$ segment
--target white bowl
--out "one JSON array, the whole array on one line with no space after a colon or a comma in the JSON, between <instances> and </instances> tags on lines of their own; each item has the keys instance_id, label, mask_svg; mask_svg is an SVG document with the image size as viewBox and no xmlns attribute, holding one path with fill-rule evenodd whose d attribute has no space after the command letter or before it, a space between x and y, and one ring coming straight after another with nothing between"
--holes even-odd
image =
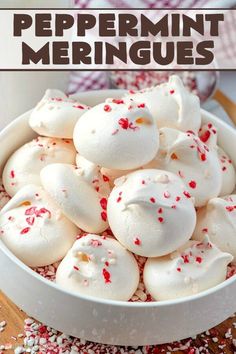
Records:
<instances>
[{"instance_id":1,"label":"white bowl","mask_svg":"<svg viewBox=\"0 0 236 354\"><path fill-rule=\"evenodd\" d=\"M134 346L166 343L196 335L220 323L234 313L236 309L236 275L215 287L196 295L183 298L177 300L147 303L134 303L111 301L76 295L65 290L50 282L34 272L15 257L0 240L0 288L9 298L29 315L42 322L69 335L97 342L118 345L130 345ZM35 136L35 135L28 125L29 112L19 117L0 133L0 165L2 169L7 159L14 150ZM219 143L228 154L236 166L236 153L233 157L232 152L236 150L236 131L208 112L202 111L203 121L211 122L219 128ZM123 92L116 90L84 92L79 95L81 101L89 105L101 102L107 97L120 97Z\"/></svg>"}]
</instances>

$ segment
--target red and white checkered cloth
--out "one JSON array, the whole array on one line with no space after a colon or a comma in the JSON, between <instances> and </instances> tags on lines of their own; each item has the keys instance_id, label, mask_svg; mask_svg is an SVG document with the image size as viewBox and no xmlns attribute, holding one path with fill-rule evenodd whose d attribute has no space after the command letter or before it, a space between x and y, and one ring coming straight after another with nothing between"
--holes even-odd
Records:
<instances>
[{"instance_id":1,"label":"red and white checkered cloth","mask_svg":"<svg viewBox=\"0 0 236 354\"><path fill-rule=\"evenodd\" d=\"M154 8L225 8L230 8L236 6L236 0L133 0L131 3L130 0L75 0L75 5L78 9L91 8L145 8L149 9ZM92 72L87 71L85 72L72 72L69 88L69 93L74 93L79 91L83 91L95 89L104 89L109 88L109 77L107 72L98 72L100 71ZM229 19L224 24L220 46L217 50L217 58L220 59L221 63L233 60L236 58L236 44L235 33L236 11L231 11L230 17L226 17Z\"/></svg>"}]
</instances>

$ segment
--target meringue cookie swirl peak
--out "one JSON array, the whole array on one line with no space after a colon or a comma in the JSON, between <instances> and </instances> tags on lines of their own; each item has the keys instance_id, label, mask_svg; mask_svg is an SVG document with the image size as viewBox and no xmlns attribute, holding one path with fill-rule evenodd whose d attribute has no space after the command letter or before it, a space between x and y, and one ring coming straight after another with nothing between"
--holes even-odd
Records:
<instances>
[{"instance_id":1,"label":"meringue cookie swirl peak","mask_svg":"<svg viewBox=\"0 0 236 354\"><path fill-rule=\"evenodd\" d=\"M62 138L66 138L73 139L73 132L75 125L84 112L86 112L89 108L89 107L69 97L62 92L58 90L47 90L44 96L32 112L29 121L29 125L37 134L49 137Z\"/></svg>"},{"instance_id":2,"label":"meringue cookie swirl peak","mask_svg":"<svg viewBox=\"0 0 236 354\"><path fill-rule=\"evenodd\" d=\"M80 230L63 215L47 193L39 186L33 185L28 185L24 187L5 205L0 214L0 238L11 251L23 262L27 265L33 267L39 267L49 265L62 259L73 244Z\"/></svg>"},{"instance_id":3,"label":"meringue cookie swirl peak","mask_svg":"<svg viewBox=\"0 0 236 354\"><path fill-rule=\"evenodd\" d=\"M12 196L24 186L31 183L40 185L40 172L42 168L51 163L66 163L73 164L75 163L76 153L72 140L66 139L59 139L42 137L38 137L22 146L11 155L4 168L3 175L3 183L6 190L9 195Z\"/></svg>"},{"instance_id":4,"label":"meringue cookie swirl peak","mask_svg":"<svg viewBox=\"0 0 236 354\"><path fill-rule=\"evenodd\" d=\"M111 169L125 170L137 168L147 163L153 159L158 150L159 142L159 134L157 128L152 116L149 111L143 103L137 105L133 100L125 99L107 99L105 103L100 104L87 111L79 120L76 125L74 132L74 143L76 148L80 155L100 166Z\"/></svg>"},{"instance_id":5,"label":"meringue cookie swirl peak","mask_svg":"<svg viewBox=\"0 0 236 354\"><path fill-rule=\"evenodd\" d=\"M109 299L124 301L128 301L137 289L139 281L139 269L136 261L133 255L129 252L114 239L89 234L76 241L73 246L59 266L56 275L56 283L70 291L80 294L98 297L98 298Z\"/></svg>"},{"instance_id":6,"label":"meringue cookie swirl peak","mask_svg":"<svg viewBox=\"0 0 236 354\"><path fill-rule=\"evenodd\" d=\"M80 228L87 232L95 232L99 233L102 232L108 228L107 217L107 200L106 195L102 194L94 188L93 184L84 177L82 171L75 166L67 164L50 164L41 171L41 179L42 185L65 215ZM107 182L103 182L104 184L108 184Z\"/></svg>"},{"instance_id":7,"label":"meringue cookie swirl peak","mask_svg":"<svg viewBox=\"0 0 236 354\"><path fill-rule=\"evenodd\" d=\"M219 247L222 251L231 253L236 261L236 193L228 196L216 198L211 199L205 207L199 209L197 213L197 222L193 237L196 240L202 240L205 234L207 234L212 242Z\"/></svg>"},{"instance_id":8,"label":"meringue cookie swirl peak","mask_svg":"<svg viewBox=\"0 0 236 354\"><path fill-rule=\"evenodd\" d=\"M223 253L213 244L212 244L206 236L202 242L194 241L190 241L180 249L164 257L148 259L145 265L144 272L144 284L154 299L159 300L165 300L174 299L195 294L208 289L222 282L226 279L227 265L232 261L233 257L228 253Z\"/></svg>"},{"instance_id":9,"label":"meringue cookie swirl peak","mask_svg":"<svg viewBox=\"0 0 236 354\"><path fill-rule=\"evenodd\" d=\"M153 169L147 170L143 169L132 173L115 180L115 186L108 199L108 219L110 227L114 235L127 249L138 255L149 257L158 257L169 253L175 250L191 238L196 222L196 214L192 199L189 193L179 177L169 172Z\"/></svg>"},{"instance_id":10,"label":"meringue cookie swirl peak","mask_svg":"<svg viewBox=\"0 0 236 354\"><path fill-rule=\"evenodd\" d=\"M216 147L214 148L208 146L201 141L199 137L192 132L183 132L170 128L162 128L160 131L160 149L155 159L152 163L153 166L167 170L180 176L182 180L186 185L190 194L195 198L195 206L199 207L205 205L208 201L210 199L219 195L222 183L222 175Z\"/></svg>"},{"instance_id":11,"label":"meringue cookie swirl peak","mask_svg":"<svg viewBox=\"0 0 236 354\"><path fill-rule=\"evenodd\" d=\"M128 97L131 98L140 103L145 103L153 116L159 128L166 127L175 128L182 131L193 130L196 134L200 127L201 122L200 103L199 98L184 87L181 79L177 76L174 75L169 78L169 82L153 87L129 94Z\"/></svg>"}]
</instances>

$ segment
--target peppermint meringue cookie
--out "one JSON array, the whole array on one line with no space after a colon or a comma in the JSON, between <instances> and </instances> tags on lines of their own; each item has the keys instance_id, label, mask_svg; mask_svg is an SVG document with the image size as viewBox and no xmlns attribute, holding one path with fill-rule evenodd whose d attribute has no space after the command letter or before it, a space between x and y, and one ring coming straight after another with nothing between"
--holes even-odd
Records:
<instances>
[{"instance_id":1,"label":"peppermint meringue cookie","mask_svg":"<svg viewBox=\"0 0 236 354\"><path fill-rule=\"evenodd\" d=\"M74 132L74 143L79 154L90 161L100 166L111 169L117 169L124 170L137 168L147 163L153 159L158 151L159 141L159 134L151 114L144 104L137 105L133 100L107 99L105 103L99 104L88 111L81 117L76 125Z\"/></svg>"},{"instance_id":2,"label":"peppermint meringue cookie","mask_svg":"<svg viewBox=\"0 0 236 354\"><path fill-rule=\"evenodd\" d=\"M44 136L58 138L66 138L73 139L73 131L78 119L90 108L70 98L62 92L58 90L52 90L48 89L45 94L41 101L40 101L32 112L29 120L29 124L32 129L37 133Z\"/></svg>"},{"instance_id":3,"label":"peppermint meringue cookie","mask_svg":"<svg viewBox=\"0 0 236 354\"><path fill-rule=\"evenodd\" d=\"M57 270L56 277L56 283L66 289L82 295L93 296L100 298L124 301L128 301L137 289L139 281L139 269L136 261L133 255L129 252L115 240L111 238L106 238L96 235L90 234L76 241L72 248L60 264Z\"/></svg>"},{"instance_id":4,"label":"peppermint meringue cookie","mask_svg":"<svg viewBox=\"0 0 236 354\"><path fill-rule=\"evenodd\" d=\"M0 210L6 205L11 198L10 197L7 193L2 182L2 179L0 179Z\"/></svg>"},{"instance_id":5,"label":"peppermint meringue cookie","mask_svg":"<svg viewBox=\"0 0 236 354\"><path fill-rule=\"evenodd\" d=\"M75 163L76 153L72 140L55 139L55 138L38 137L21 147L13 153L5 165L2 178L4 186L8 194L12 196L24 186L28 184L40 184L40 172L42 168L52 163L66 163L73 164Z\"/></svg>"},{"instance_id":6,"label":"peppermint meringue cookie","mask_svg":"<svg viewBox=\"0 0 236 354\"><path fill-rule=\"evenodd\" d=\"M62 259L72 246L79 232L76 226L63 216L61 212L49 196L40 186L32 185L27 185L20 190L5 206L0 213L0 235L1 239L5 244L22 262L31 267L39 267L49 265Z\"/></svg>"},{"instance_id":7,"label":"peppermint meringue cookie","mask_svg":"<svg viewBox=\"0 0 236 354\"><path fill-rule=\"evenodd\" d=\"M111 190L110 183L110 178L101 170L103 169L99 166L89 161L83 157L78 154L77 153L76 160L76 164L80 174L87 182L91 184L95 190L104 196L108 196L109 195Z\"/></svg>"},{"instance_id":8,"label":"peppermint meringue cookie","mask_svg":"<svg viewBox=\"0 0 236 354\"><path fill-rule=\"evenodd\" d=\"M103 195L95 190L91 183L86 180L80 170L74 166L67 164L50 164L41 171L41 181L44 188L49 194L58 206L67 217L71 221L86 232L95 232L99 233L102 232L108 228L106 207L107 209L107 199L105 195Z\"/></svg>"},{"instance_id":9,"label":"peppermint meringue cookie","mask_svg":"<svg viewBox=\"0 0 236 354\"><path fill-rule=\"evenodd\" d=\"M232 161L222 148L218 147L217 151L219 160L220 162L222 174L222 183L221 190L219 195L221 196L225 196L230 194L234 191L236 183L236 176L235 169L233 165Z\"/></svg>"},{"instance_id":10,"label":"peppermint meringue cookie","mask_svg":"<svg viewBox=\"0 0 236 354\"><path fill-rule=\"evenodd\" d=\"M180 176L182 180L187 186L188 190L195 200L195 206L199 207L205 205L208 201L210 199L218 196L220 192L222 183L222 174L216 148L211 148L204 144L197 135L192 132L181 132L175 129L167 128L162 128L160 131L160 149L154 161L152 161L152 167L160 168L176 174Z\"/></svg>"},{"instance_id":11,"label":"peppermint meringue cookie","mask_svg":"<svg viewBox=\"0 0 236 354\"><path fill-rule=\"evenodd\" d=\"M223 253L213 244L207 238L203 238L205 239L200 243L196 241L190 241L180 249L164 257L148 259L145 265L144 272L144 283L148 291L154 299L161 301L164 300L169 300L192 295L208 289L217 285L226 279L227 265L232 261L233 257L228 253Z\"/></svg>"},{"instance_id":12,"label":"peppermint meringue cookie","mask_svg":"<svg viewBox=\"0 0 236 354\"><path fill-rule=\"evenodd\" d=\"M227 252L232 254L235 262L236 258L236 194L224 197L218 198L214 198L209 201L206 207L199 209L197 213L197 222L195 230L193 235L193 239L198 240L202 240L205 234L207 234L212 242L223 251Z\"/></svg>"},{"instance_id":13,"label":"peppermint meringue cookie","mask_svg":"<svg viewBox=\"0 0 236 354\"><path fill-rule=\"evenodd\" d=\"M158 128L166 127L175 128L182 131L192 130L197 133L201 124L200 101L198 97L186 89L178 76L174 75L169 78L169 82L129 94L128 97L140 103L146 104L157 123Z\"/></svg>"},{"instance_id":14,"label":"peppermint meringue cookie","mask_svg":"<svg viewBox=\"0 0 236 354\"><path fill-rule=\"evenodd\" d=\"M138 255L149 257L158 257L169 253L175 250L191 238L196 222L196 212L190 195L186 188L178 176L166 171L154 170L140 170L132 173L120 178L115 181L115 187L112 191L108 199L108 219L111 230L120 243L124 245L127 249Z\"/></svg>"}]
</instances>

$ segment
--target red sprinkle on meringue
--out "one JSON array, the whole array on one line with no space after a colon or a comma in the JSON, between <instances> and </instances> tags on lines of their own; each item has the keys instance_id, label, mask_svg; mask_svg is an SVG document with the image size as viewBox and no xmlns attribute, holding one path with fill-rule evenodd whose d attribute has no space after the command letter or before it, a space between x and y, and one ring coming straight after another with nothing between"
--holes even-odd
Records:
<instances>
[{"instance_id":1,"label":"red sprinkle on meringue","mask_svg":"<svg viewBox=\"0 0 236 354\"><path fill-rule=\"evenodd\" d=\"M73 108L81 109L85 109L85 107L81 105L77 104L79 105L73 105Z\"/></svg>"},{"instance_id":2,"label":"red sprinkle on meringue","mask_svg":"<svg viewBox=\"0 0 236 354\"><path fill-rule=\"evenodd\" d=\"M184 191L183 193L187 198L191 198L191 196L189 192L188 191Z\"/></svg>"},{"instance_id":3,"label":"red sprinkle on meringue","mask_svg":"<svg viewBox=\"0 0 236 354\"><path fill-rule=\"evenodd\" d=\"M202 257L198 256L196 258L196 262L200 264L200 262L201 264L203 260Z\"/></svg>"},{"instance_id":4,"label":"red sprinkle on meringue","mask_svg":"<svg viewBox=\"0 0 236 354\"><path fill-rule=\"evenodd\" d=\"M200 153L200 158L202 161L206 161L206 155L207 154L203 153L201 155Z\"/></svg>"},{"instance_id":5,"label":"red sprinkle on meringue","mask_svg":"<svg viewBox=\"0 0 236 354\"><path fill-rule=\"evenodd\" d=\"M168 198L166 199L170 198L170 193L167 191L165 191L164 194L164 198Z\"/></svg>"},{"instance_id":6,"label":"red sprinkle on meringue","mask_svg":"<svg viewBox=\"0 0 236 354\"><path fill-rule=\"evenodd\" d=\"M231 212L235 209L234 206L226 206L226 210L230 212Z\"/></svg>"},{"instance_id":7,"label":"red sprinkle on meringue","mask_svg":"<svg viewBox=\"0 0 236 354\"><path fill-rule=\"evenodd\" d=\"M79 267L75 266L73 266L73 269L77 271L79 271Z\"/></svg>"},{"instance_id":8,"label":"red sprinkle on meringue","mask_svg":"<svg viewBox=\"0 0 236 354\"><path fill-rule=\"evenodd\" d=\"M102 198L100 201L100 204L103 210L106 210L107 208L107 199L106 198Z\"/></svg>"},{"instance_id":9,"label":"red sprinkle on meringue","mask_svg":"<svg viewBox=\"0 0 236 354\"><path fill-rule=\"evenodd\" d=\"M116 201L118 202L116 203L118 203L123 199L119 196Z\"/></svg>"},{"instance_id":10,"label":"red sprinkle on meringue","mask_svg":"<svg viewBox=\"0 0 236 354\"><path fill-rule=\"evenodd\" d=\"M209 140L211 134L209 130L206 130L204 133L199 136L201 141L205 143Z\"/></svg>"},{"instance_id":11,"label":"red sprinkle on meringue","mask_svg":"<svg viewBox=\"0 0 236 354\"><path fill-rule=\"evenodd\" d=\"M32 207L27 209L26 208L25 215L34 215L37 209L36 207Z\"/></svg>"},{"instance_id":12,"label":"red sprinkle on meringue","mask_svg":"<svg viewBox=\"0 0 236 354\"><path fill-rule=\"evenodd\" d=\"M179 272L181 272L182 271L180 267L178 267L177 270Z\"/></svg>"},{"instance_id":13,"label":"red sprinkle on meringue","mask_svg":"<svg viewBox=\"0 0 236 354\"><path fill-rule=\"evenodd\" d=\"M30 227L25 227L27 228L22 229L20 233L21 235L26 234L30 231Z\"/></svg>"},{"instance_id":14,"label":"red sprinkle on meringue","mask_svg":"<svg viewBox=\"0 0 236 354\"><path fill-rule=\"evenodd\" d=\"M95 239L91 239L90 244L92 247L97 247L102 246L102 242L99 240Z\"/></svg>"},{"instance_id":15,"label":"red sprinkle on meringue","mask_svg":"<svg viewBox=\"0 0 236 354\"><path fill-rule=\"evenodd\" d=\"M27 217L26 220L27 223L31 226L34 224L35 220L35 218L33 217Z\"/></svg>"},{"instance_id":16,"label":"red sprinkle on meringue","mask_svg":"<svg viewBox=\"0 0 236 354\"><path fill-rule=\"evenodd\" d=\"M158 211L158 213L161 213L159 214L163 213L163 209L161 208L159 208Z\"/></svg>"},{"instance_id":17,"label":"red sprinkle on meringue","mask_svg":"<svg viewBox=\"0 0 236 354\"><path fill-rule=\"evenodd\" d=\"M11 170L10 172L10 176L11 178L15 178L15 174L14 170Z\"/></svg>"},{"instance_id":18,"label":"red sprinkle on meringue","mask_svg":"<svg viewBox=\"0 0 236 354\"><path fill-rule=\"evenodd\" d=\"M180 195L179 197L178 195L175 200L177 201L175 202L179 202L181 199Z\"/></svg>"},{"instance_id":19,"label":"red sprinkle on meringue","mask_svg":"<svg viewBox=\"0 0 236 354\"><path fill-rule=\"evenodd\" d=\"M110 105L104 105L104 111L106 112L110 112L112 110Z\"/></svg>"},{"instance_id":20,"label":"red sprinkle on meringue","mask_svg":"<svg viewBox=\"0 0 236 354\"><path fill-rule=\"evenodd\" d=\"M154 197L151 197L150 200L151 203L155 203L156 201Z\"/></svg>"},{"instance_id":21,"label":"red sprinkle on meringue","mask_svg":"<svg viewBox=\"0 0 236 354\"><path fill-rule=\"evenodd\" d=\"M119 119L118 123L121 127L122 129L127 130L129 127L129 122L128 118L122 118L120 119Z\"/></svg>"},{"instance_id":22,"label":"red sprinkle on meringue","mask_svg":"<svg viewBox=\"0 0 236 354\"><path fill-rule=\"evenodd\" d=\"M202 232L207 233L208 232L208 228L204 228L203 227Z\"/></svg>"},{"instance_id":23,"label":"red sprinkle on meringue","mask_svg":"<svg viewBox=\"0 0 236 354\"><path fill-rule=\"evenodd\" d=\"M176 91L172 89L168 92L170 92L170 94L174 94L175 92Z\"/></svg>"},{"instance_id":24,"label":"red sprinkle on meringue","mask_svg":"<svg viewBox=\"0 0 236 354\"><path fill-rule=\"evenodd\" d=\"M222 171L226 171L227 168L224 166L222 167Z\"/></svg>"},{"instance_id":25,"label":"red sprinkle on meringue","mask_svg":"<svg viewBox=\"0 0 236 354\"><path fill-rule=\"evenodd\" d=\"M110 277L111 277L110 273L104 268L102 271L103 276L105 281L105 283L111 283Z\"/></svg>"},{"instance_id":26,"label":"red sprinkle on meringue","mask_svg":"<svg viewBox=\"0 0 236 354\"><path fill-rule=\"evenodd\" d=\"M109 177L108 177L104 175L102 176L104 181L105 182L109 182Z\"/></svg>"},{"instance_id":27,"label":"red sprinkle on meringue","mask_svg":"<svg viewBox=\"0 0 236 354\"><path fill-rule=\"evenodd\" d=\"M112 102L118 104L124 104L124 100L122 99L113 99Z\"/></svg>"},{"instance_id":28,"label":"red sprinkle on meringue","mask_svg":"<svg viewBox=\"0 0 236 354\"><path fill-rule=\"evenodd\" d=\"M145 103L142 103L138 105L138 108L145 108Z\"/></svg>"},{"instance_id":29,"label":"red sprinkle on meringue","mask_svg":"<svg viewBox=\"0 0 236 354\"><path fill-rule=\"evenodd\" d=\"M101 211L101 217L104 222L108 221L107 220L107 214L104 210L102 213Z\"/></svg>"},{"instance_id":30,"label":"red sprinkle on meringue","mask_svg":"<svg viewBox=\"0 0 236 354\"><path fill-rule=\"evenodd\" d=\"M141 246L141 240L137 237L135 238L134 239L134 244L139 246L140 244Z\"/></svg>"},{"instance_id":31,"label":"red sprinkle on meringue","mask_svg":"<svg viewBox=\"0 0 236 354\"><path fill-rule=\"evenodd\" d=\"M158 221L161 223L165 222L163 221L165 220L161 217L158 217Z\"/></svg>"},{"instance_id":32,"label":"red sprinkle on meringue","mask_svg":"<svg viewBox=\"0 0 236 354\"><path fill-rule=\"evenodd\" d=\"M193 180L189 182L189 184L190 188L195 189L197 185L196 181Z\"/></svg>"}]
</instances>

